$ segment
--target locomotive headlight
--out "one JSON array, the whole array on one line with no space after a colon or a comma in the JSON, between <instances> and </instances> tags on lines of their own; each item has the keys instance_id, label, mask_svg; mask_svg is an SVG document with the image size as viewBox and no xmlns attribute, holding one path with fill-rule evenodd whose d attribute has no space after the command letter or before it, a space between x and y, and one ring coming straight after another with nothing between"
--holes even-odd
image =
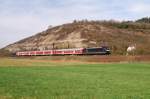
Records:
<instances>
[{"instance_id":1,"label":"locomotive headlight","mask_svg":"<svg viewBox=\"0 0 150 99\"><path fill-rule=\"evenodd\" d=\"M110 50L108 49L106 50L107 54L111 54Z\"/></svg>"},{"instance_id":2,"label":"locomotive headlight","mask_svg":"<svg viewBox=\"0 0 150 99\"><path fill-rule=\"evenodd\" d=\"M105 50L109 52L110 50L109 49Z\"/></svg>"}]
</instances>

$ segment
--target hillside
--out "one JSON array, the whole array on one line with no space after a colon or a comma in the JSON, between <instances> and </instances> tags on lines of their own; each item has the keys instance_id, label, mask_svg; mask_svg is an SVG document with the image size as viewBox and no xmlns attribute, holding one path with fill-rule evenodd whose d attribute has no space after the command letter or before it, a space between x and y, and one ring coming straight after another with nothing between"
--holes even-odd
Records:
<instances>
[{"instance_id":1,"label":"hillside","mask_svg":"<svg viewBox=\"0 0 150 99\"><path fill-rule=\"evenodd\" d=\"M112 51L113 54L125 54L126 50L129 45L136 44L137 47L136 54L150 54L150 25L149 23L139 22L126 22L106 21L90 21L84 20L82 21L75 21L72 23L65 24L58 26L50 28L46 30L28 38L26 38L13 44L11 44L5 47L4 50L7 50L11 52L21 51L32 50L46 50L54 48L56 49L61 48L66 48L85 47L96 47L106 45L110 47Z\"/></svg>"}]
</instances>

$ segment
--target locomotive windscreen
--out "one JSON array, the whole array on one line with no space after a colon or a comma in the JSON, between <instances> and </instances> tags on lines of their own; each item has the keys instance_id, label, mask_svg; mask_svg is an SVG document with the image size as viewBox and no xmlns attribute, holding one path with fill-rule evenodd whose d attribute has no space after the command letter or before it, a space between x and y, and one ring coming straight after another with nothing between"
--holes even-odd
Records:
<instances>
[{"instance_id":1,"label":"locomotive windscreen","mask_svg":"<svg viewBox=\"0 0 150 99\"><path fill-rule=\"evenodd\" d=\"M91 53L94 52L105 52L105 49L103 48L87 48L87 51Z\"/></svg>"}]
</instances>

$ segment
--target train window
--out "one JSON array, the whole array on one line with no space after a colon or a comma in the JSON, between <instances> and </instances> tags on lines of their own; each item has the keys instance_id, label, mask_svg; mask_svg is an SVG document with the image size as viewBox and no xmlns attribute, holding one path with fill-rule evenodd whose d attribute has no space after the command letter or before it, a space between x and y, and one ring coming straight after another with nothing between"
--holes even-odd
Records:
<instances>
[{"instance_id":1,"label":"train window","mask_svg":"<svg viewBox=\"0 0 150 99\"><path fill-rule=\"evenodd\" d=\"M103 48L87 48L87 52L92 52L90 53L95 52L104 52L106 50Z\"/></svg>"},{"instance_id":2,"label":"train window","mask_svg":"<svg viewBox=\"0 0 150 99\"><path fill-rule=\"evenodd\" d=\"M101 52L105 52L105 48L101 48L99 49Z\"/></svg>"}]
</instances>

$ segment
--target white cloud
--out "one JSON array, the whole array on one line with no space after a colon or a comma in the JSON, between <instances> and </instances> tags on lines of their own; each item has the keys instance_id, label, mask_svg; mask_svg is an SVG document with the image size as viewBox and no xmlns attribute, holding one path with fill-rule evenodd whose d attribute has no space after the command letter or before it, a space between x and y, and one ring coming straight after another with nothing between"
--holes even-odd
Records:
<instances>
[{"instance_id":1,"label":"white cloud","mask_svg":"<svg viewBox=\"0 0 150 99\"><path fill-rule=\"evenodd\" d=\"M150 4L139 3L137 4L133 4L129 10L134 13L150 13Z\"/></svg>"}]
</instances>

